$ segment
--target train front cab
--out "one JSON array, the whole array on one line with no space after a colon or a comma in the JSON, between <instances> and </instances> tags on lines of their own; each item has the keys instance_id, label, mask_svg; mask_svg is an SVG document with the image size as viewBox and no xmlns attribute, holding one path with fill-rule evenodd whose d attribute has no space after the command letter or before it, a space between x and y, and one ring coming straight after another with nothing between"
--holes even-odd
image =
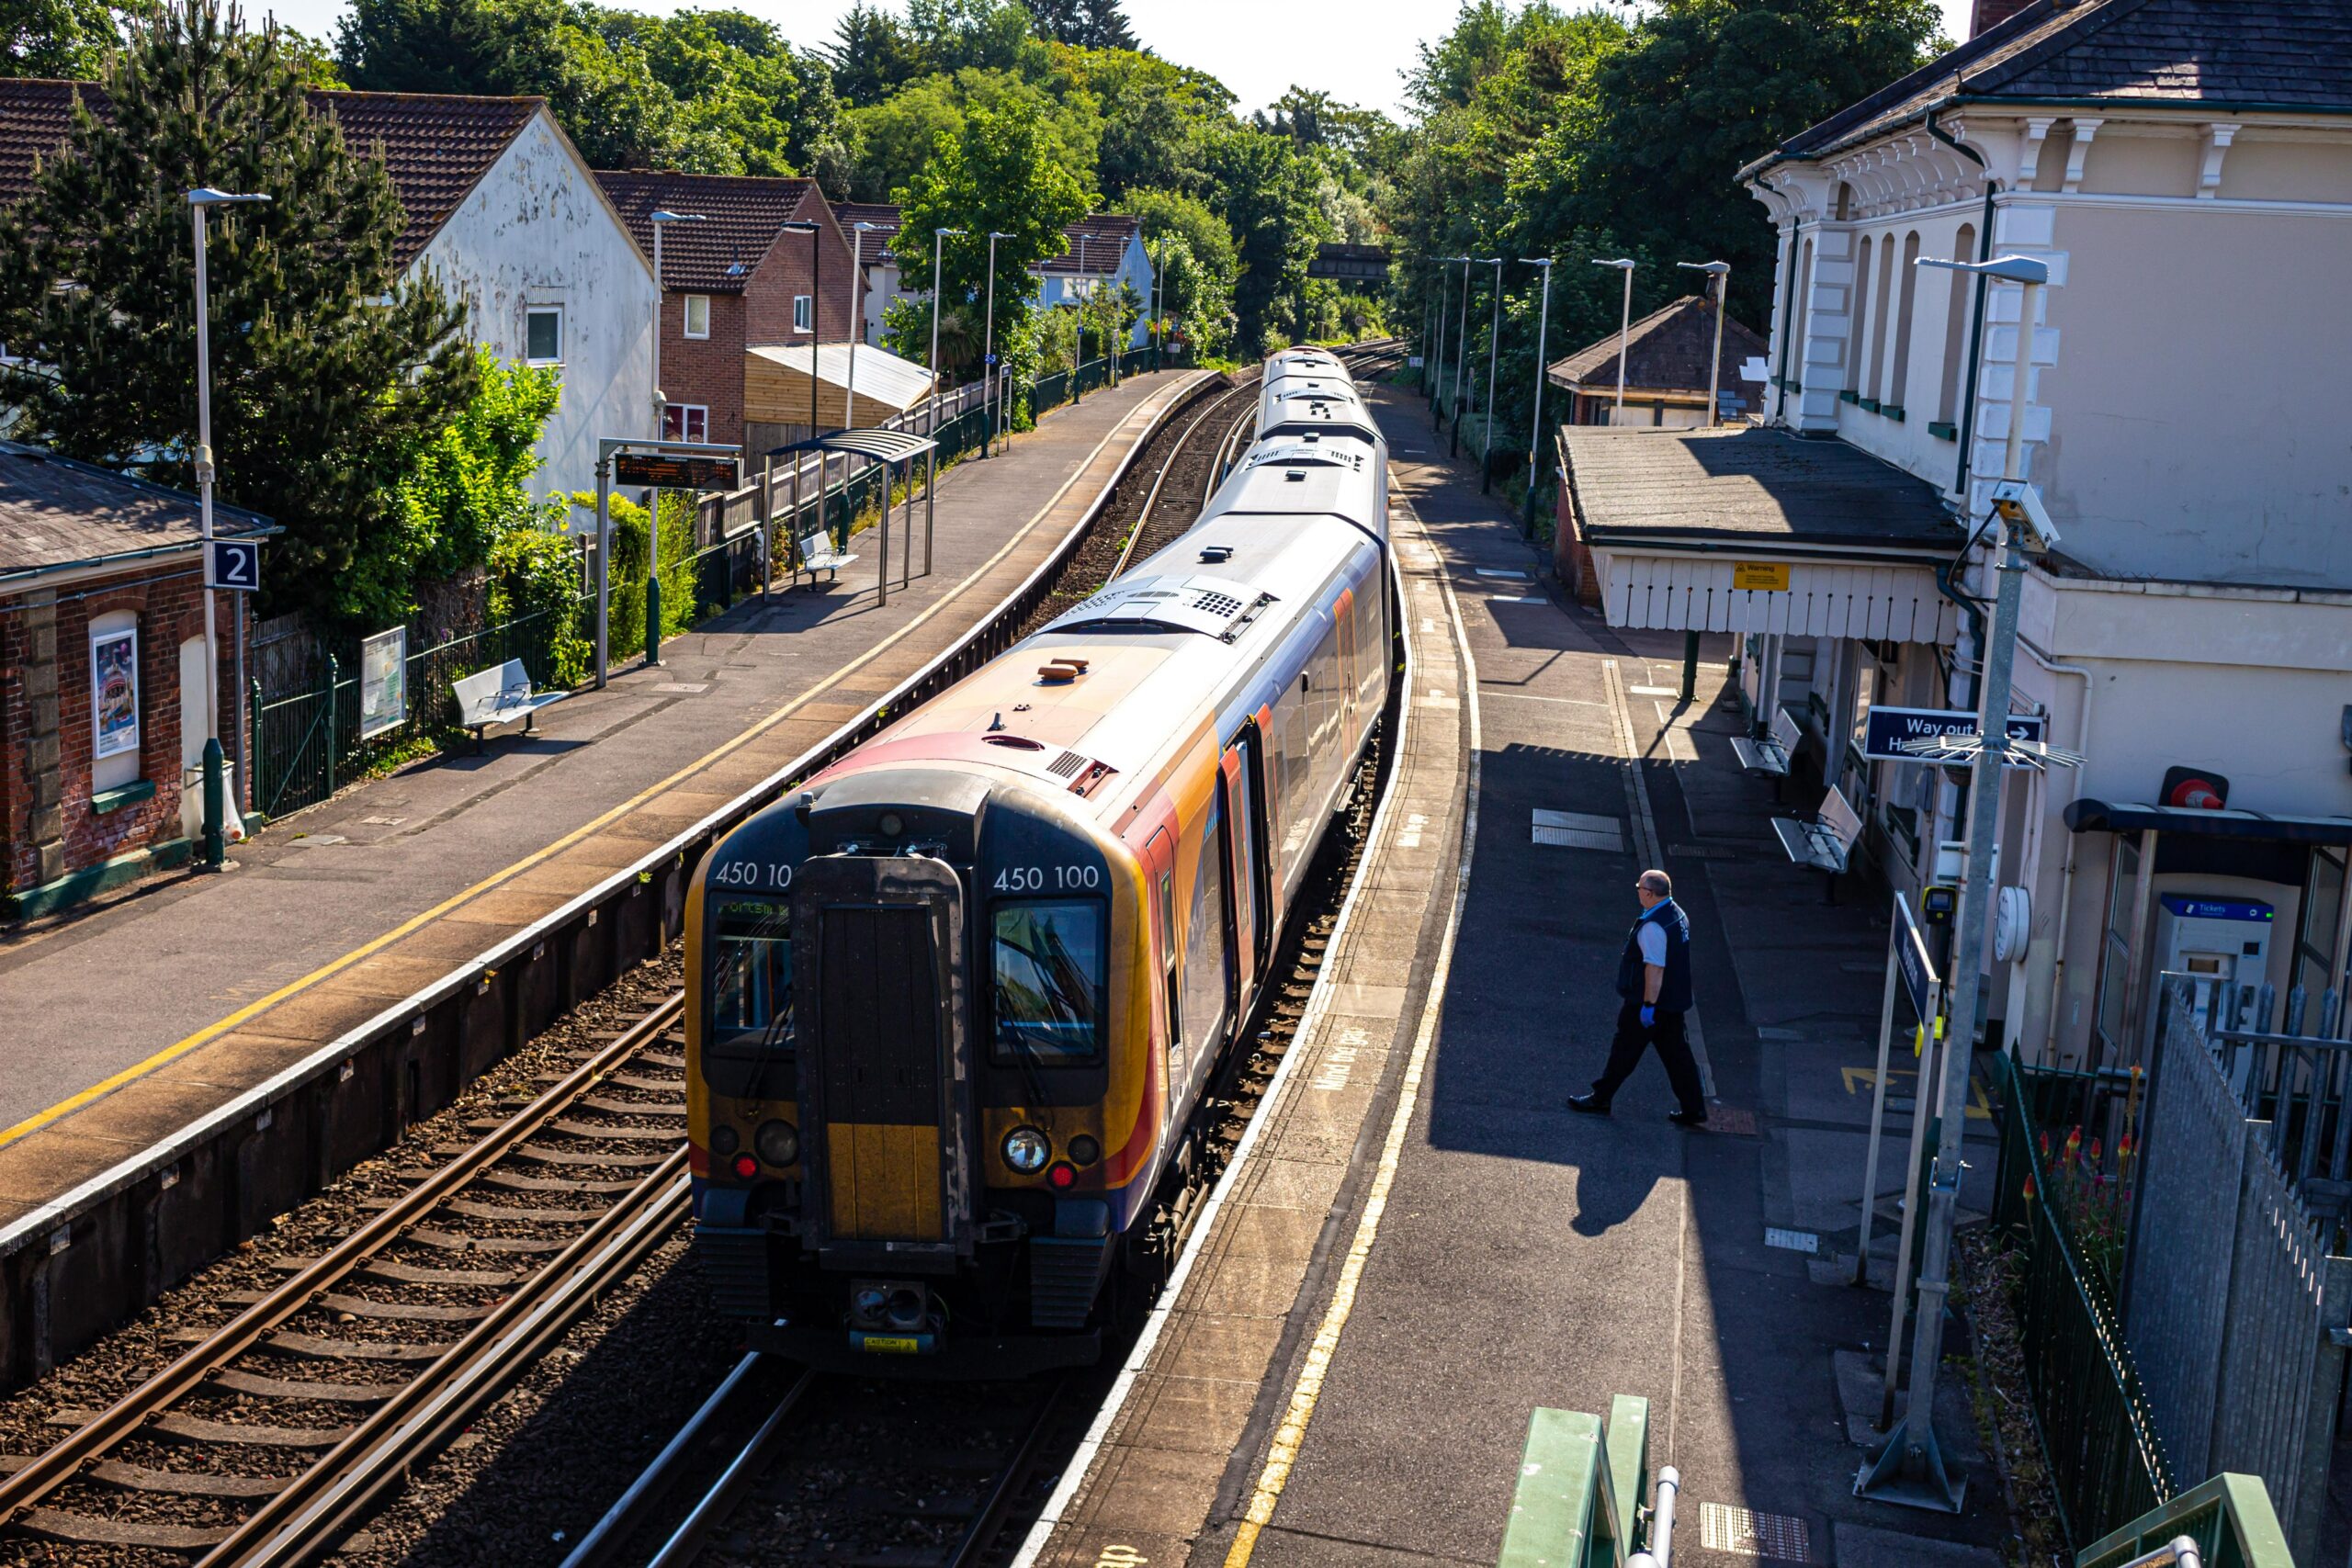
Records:
<instances>
[{"instance_id":1,"label":"train front cab","mask_svg":"<svg viewBox=\"0 0 2352 1568\"><path fill-rule=\"evenodd\" d=\"M688 919L702 935L700 975L690 987L690 1069L701 1079L689 1130L696 1166L696 1246L721 1310L746 1320L749 1342L814 1364L992 1377L1094 1359L1100 1349L1093 1308L1157 1155L1148 1050L1124 1049L1112 997L1148 972L1141 864L1055 800L970 772L884 768L849 773L745 825L715 850L697 879Z\"/></svg>"}]
</instances>

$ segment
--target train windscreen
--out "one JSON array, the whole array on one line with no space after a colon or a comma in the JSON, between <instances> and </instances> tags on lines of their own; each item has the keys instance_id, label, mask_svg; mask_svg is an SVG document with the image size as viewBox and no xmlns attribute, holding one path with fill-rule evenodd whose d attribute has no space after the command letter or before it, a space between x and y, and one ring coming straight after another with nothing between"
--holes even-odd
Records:
<instances>
[{"instance_id":1,"label":"train windscreen","mask_svg":"<svg viewBox=\"0 0 2352 1568\"><path fill-rule=\"evenodd\" d=\"M1079 1065L1096 1062L1101 1051L1105 959L1102 905L1092 901L998 903L992 912L994 997L994 1057L1003 1066L1032 1063Z\"/></svg>"},{"instance_id":2,"label":"train windscreen","mask_svg":"<svg viewBox=\"0 0 2352 1568\"><path fill-rule=\"evenodd\" d=\"M793 963L787 903L733 899L718 905L713 924L709 1024L711 1041L716 1045L787 1050L793 1045Z\"/></svg>"}]
</instances>

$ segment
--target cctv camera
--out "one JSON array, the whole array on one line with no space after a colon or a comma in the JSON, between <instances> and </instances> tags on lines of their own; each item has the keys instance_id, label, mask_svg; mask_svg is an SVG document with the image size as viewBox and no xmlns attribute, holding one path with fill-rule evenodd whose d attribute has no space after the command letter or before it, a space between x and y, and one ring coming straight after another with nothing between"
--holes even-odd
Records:
<instances>
[{"instance_id":1,"label":"cctv camera","mask_svg":"<svg viewBox=\"0 0 2352 1568\"><path fill-rule=\"evenodd\" d=\"M2004 522L2019 530L2021 547L2037 553L2055 547L2060 536L2035 488L2025 481L2006 479L1996 483L1991 493L1992 507Z\"/></svg>"}]
</instances>

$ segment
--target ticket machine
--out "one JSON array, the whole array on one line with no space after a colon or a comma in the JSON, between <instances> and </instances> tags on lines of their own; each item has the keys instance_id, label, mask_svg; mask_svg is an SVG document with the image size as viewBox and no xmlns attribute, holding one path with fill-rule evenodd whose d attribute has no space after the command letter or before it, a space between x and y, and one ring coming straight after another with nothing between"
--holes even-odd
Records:
<instances>
[{"instance_id":1,"label":"ticket machine","mask_svg":"<svg viewBox=\"0 0 2352 1568\"><path fill-rule=\"evenodd\" d=\"M2162 894L2156 920L2155 942L2158 971L2190 975L2195 1010L2201 1022L2211 1028L2217 1000L2227 991L2242 995L2265 982L2275 909L2269 903L2180 894Z\"/></svg>"}]
</instances>

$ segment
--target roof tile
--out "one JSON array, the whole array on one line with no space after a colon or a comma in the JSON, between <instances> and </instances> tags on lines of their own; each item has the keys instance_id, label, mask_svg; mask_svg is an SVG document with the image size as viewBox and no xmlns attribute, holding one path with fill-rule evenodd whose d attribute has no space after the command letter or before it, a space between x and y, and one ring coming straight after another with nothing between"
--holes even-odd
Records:
<instances>
[{"instance_id":1,"label":"roof tile","mask_svg":"<svg viewBox=\"0 0 2352 1568\"><path fill-rule=\"evenodd\" d=\"M664 224L662 266L665 288L718 293L741 292L787 220L800 220L813 187L806 178L695 175L671 171L597 171L596 178L649 257L653 251L652 213L662 209L702 215L702 221Z\"/></svg>"}]
</instances>

